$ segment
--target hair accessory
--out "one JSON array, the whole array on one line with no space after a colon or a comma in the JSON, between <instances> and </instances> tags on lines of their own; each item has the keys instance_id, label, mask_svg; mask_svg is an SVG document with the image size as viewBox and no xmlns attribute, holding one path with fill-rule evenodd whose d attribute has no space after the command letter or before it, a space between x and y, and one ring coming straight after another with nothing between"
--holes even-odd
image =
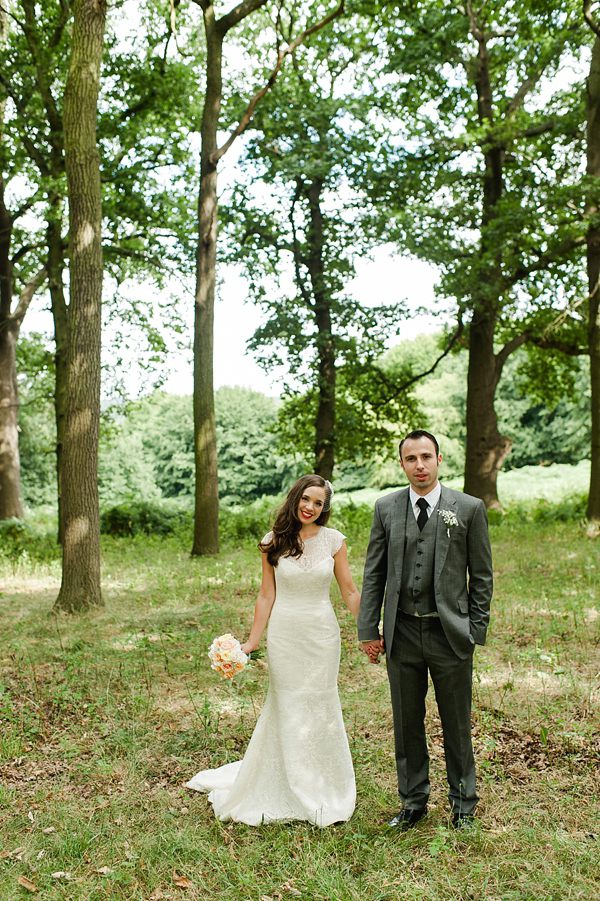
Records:
<instances>
[{"instance_id":1,"label":"hair accessory","mask_svg":"<svg viewBox=\"0 0 600 901\"><path fill-rule=\"evenodd\" d=\"M329 511L331 504L332 499L334 495L334 491L333 486L330 481L325 479L325 499L323 508L323 512Z\"/></svg>"}]
</instances>

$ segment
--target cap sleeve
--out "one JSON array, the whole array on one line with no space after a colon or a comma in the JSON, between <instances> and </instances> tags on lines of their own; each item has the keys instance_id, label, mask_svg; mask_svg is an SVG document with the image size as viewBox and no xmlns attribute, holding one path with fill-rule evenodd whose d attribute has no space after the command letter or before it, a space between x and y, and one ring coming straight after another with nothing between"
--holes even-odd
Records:
<instances>
[{"instance_id":1,"label":"cap sleeve","mask_svg":"<svg viewBox=\"0 0 600 901\"><path fill-rule=\"evenodd\" d=\"M330 528L332 529L328 529L329 547L330 551L333 557L339 551L346 536L338 530Z\"/></svg>"},{"instance_id":2,"label":"cap sleeve","mask_svg":"<svg viewBox=\"0 0 600 901\"><path fill-rule=\"evenodd\" d=\"M259 544L264 545L269 544L273 537L273 533L271 529L264 537Z\"/></svg>"}]
</instances>

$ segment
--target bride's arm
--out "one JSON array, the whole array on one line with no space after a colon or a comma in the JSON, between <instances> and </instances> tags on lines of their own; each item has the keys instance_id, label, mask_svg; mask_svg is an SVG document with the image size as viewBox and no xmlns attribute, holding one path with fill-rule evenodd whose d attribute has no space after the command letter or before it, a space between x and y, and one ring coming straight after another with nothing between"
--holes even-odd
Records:
<instances>
[{"instance_id":1,"label":"bride's arm","mask_svg":"<svg viewBox=\"0 0 600 901\"><path fill-rule=\"evenodd\" d=\"M258 648L261 638L267 624L275 599L275 579L273 567L268 562L266 554L262 552L262 580L255 606L253 623L248 640L241 646L241 650L247 654Z\"/></svg>"},{"instance_id":2,"label":"bride's arm","mask_svg":"<svg viewBox=\"0 0 600 901\"><path fill-rule=\"evenodd\" d=\"M360 594L354 583L349 567L346 543L343 541L341 547L334 556L334 574L340 590L342 599L356 620L360 603Z\"/></svg>"}]
</instances>

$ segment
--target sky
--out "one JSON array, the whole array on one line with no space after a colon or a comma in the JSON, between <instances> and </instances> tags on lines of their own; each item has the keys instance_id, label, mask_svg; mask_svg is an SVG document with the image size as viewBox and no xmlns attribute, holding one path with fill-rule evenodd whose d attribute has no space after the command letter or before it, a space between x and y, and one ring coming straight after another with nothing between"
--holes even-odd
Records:
<instances>
[{"instance_id":1,"label":"sky","mask_svg":"<svg viewBox=\"0 0 600 901\"><path fill-rule=\"evenodd\" d=\"M268 394L277 395L280 391L280 382L266 374L255 362L251 353L246 351L246 343L260 323L260 313L246 299L247 293L245 281L241 276L229 273L220 289L221 299L217 301L215 311L214 377L216 389L224 385L246 387ZM433 308L434 302L435 271L425 263L405 258L393 257L387 248L382 248L372 261L358 261L356 278L353 287L353 294L363 303L378 303L407 298L412 309L422 306ZM172 359L173 373L165 385L165 389L173 393L192 394L192 370L191 355L178 355ZM389 346L441 327L440 319L428 314L405 321L399 337L394 334Z\"/></svg>"},{"instance_id":2,"label":"sky","mask_svg":"<svg viewBox=\"0 0 600 901\"><path fill-rule=\"evenodd\" d=\"M245 279L231 267L219 273L223 278L218 290L219 297L215 306L214 358L214 389L224 386L241 386L275 396L281 393L281 382L261 369L246 348L246 343L261 322L260 313L247 299L248 293ZM375 254L373 260L358 260L356 265L357 275L352 286L352 293L363 304L407 300L410 308L426 307L433 308L434 298L435 271L425 263L392 255L390 248L382 247ZM173 350L166 362L169 372L162 389L176 394L193 394L193 364L191 348L184 351ZM400 336L392 335L388 346L440 328L443 321L430 315L421 315L404 322ZM125 384L128 395L132 397L151 390L135 366L136 352L133 346L128 354L123 355L126 369ZM50 311L36 306L29 310L23 325L23 333L42 332L50 336L54 333ZM188 333L184 338L191 344L193 336L193 297L182 298ZM105 350L105 362L111 363Z\"/></svg>"}]
</instances>

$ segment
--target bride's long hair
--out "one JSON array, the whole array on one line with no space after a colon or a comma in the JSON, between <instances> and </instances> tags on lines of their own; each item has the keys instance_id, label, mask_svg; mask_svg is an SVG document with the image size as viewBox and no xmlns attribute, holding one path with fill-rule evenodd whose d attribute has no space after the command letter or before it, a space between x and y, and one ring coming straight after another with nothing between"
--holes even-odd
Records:
<instances>
[{"instance_id":1,"label":"bride's long hair","mask_svg":"<svg viewBox=\"0 0 600 901\"><path fill-rule=\"evenodd\" d=\"M315 522L319 526L325 526L330 516L330 508L331 492L325 480L321 476L314 474L302 476L289 491L285 501L278 512L272 530L272 537L268 543L258 545L261 551L266 553L269 564L276 567L280 556L300 557L303 552L303 546L299 534L303 524L298 517L298 507L303 494L310 487L317 487L325 489L325 501L324 508Z\"/></svg>"}]
</instances>

